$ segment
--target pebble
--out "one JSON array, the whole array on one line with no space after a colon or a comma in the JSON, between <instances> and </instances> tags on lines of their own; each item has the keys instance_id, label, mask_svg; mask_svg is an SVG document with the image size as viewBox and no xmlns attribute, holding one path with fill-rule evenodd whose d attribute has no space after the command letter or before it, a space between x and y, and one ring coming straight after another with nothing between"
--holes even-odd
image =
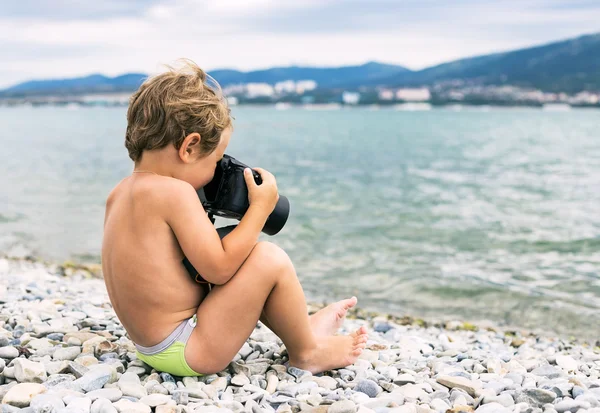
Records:
<instances>
[{"instance_id":1,"label":"pebble","mask_svg":"<svg viewBox=\"0 0 600 413\"><path fill-rule=\"evenodd\" d=\"M151 407L155 407L161 405L169 403L172 399L171 396L160 394L152 394L142 397L140 400L140 402L147 405Z\"/></svg>"},{"instance_id":2,"label":"pebble","mask_svg":"<svg viewBox=\"0 0 600 413\"><path fill-rule=\"evenodd\" d=\"M117 413L117 410L113 405L110 400L101 398L98 398L93 402L91 406L90 413Z\"/></svg>"},{"instance_id":3,"label":"pebble","mask_svg":"<svg viewBox=\"0 0 600 413\"><path fill-rule=\"evenodd\" d=\"M356 413L357 410L355 405L354 402L348 400L344 400L342 401L338 401L332 404L329 408L327 412L328 413Z\"/></svg>"},{"instance_id":4,"label":"pebble","mask_svg":"<svg viewBox=\"0 0 600 413\"><path fill-rule=\"evenodd\" d=\"M0 268L22 265L36 267L35 271L8 271L7 295L10 299L0 307L0 398L5 403L0 409L2 413L23 408L32 413L65 413L69 411L91 413L137 412L151 413L257 412L374 413L561 413L581 411L600 413L600 350L561 338L522 333L506 337L500 328L473 331L460 329L462 322L431 324L426 327L403 323L393 317L347 318L342 326L344 334L364 325L369 329L368 347L352 366L317 374L290 366L285 348L274 334L259 324L225 371L199 377L176 377L164 372L156 372L135 357L135 348L111 307L102 280L74 276L64 277L45 270L43 264L6 262L0 257ZM30 287L31 294L24 294L19 286L34 284L41 287Z\"/></svg>"},{"instance_id":5,"label":"pebble","mask_svg":"<svg viewBox=\"0 0 600 413\"><path fill-rule=\"evenodd\" d=\"M47 380L47 375L45 367L42 363L34 362L24 358L18 358L13 361L14 369L14 375L18 382L22 383L29 382L38 383L42 383Z\"/></svg>"},{"instance_id":6,"label":"pebble","mask_svg":"<svg viewBox=\"0 0 600 413\"><path fill-rule=\"evenodd\" d=\"M556 358L556 364L561 367L568 372L576 372L578 369L578 364L576 360L572 357L568 355L557 355Z\"/></svg>"},{"instance_id":7,"label":"pebble","mask_svg":"<svg viewBox=\"0 0 600 413\"><path fill-rule=\"evenodd\" d=\"M57 349L53 354L52 359L58 361L69 360L71 361L76 359L81 353L81 348L76 346L71 347L66 347Z\"/></svg>"},{"instance_id":8,"label":"pebble","mask_svg":"<svg viewBox=\"0 0 600 413\"><path fill-rule=\"evenodd\" d=\"M115 402L119 400L123 395L122 391L117 388L103 388L94 390L87 393L86 396L87 397L94 401L100 398L109 400L111 402Z\"/></svg>"},{"instance_id":9,"label":"pebble","mask_svg":"<svg viewBox=\"0 0 600 413\"><path fill-rule=\"evenodd\" d=\"M5 359L13 359L19 356L19 352L18 349L13 346L3 346L5 347L0 347L0 358Z\"/></svg>"},{"instance_id":10,"label":"pebble","mask_svg":"<svg viewBox=\"0 0 600 413\"><path fill-rule=\"evenodd\" d=\"M382 391L381 387L376 384L373 380L365 379L358 382L354 389L356 391L361 392L372 398L375 398Z\"/></svg>"},{"instance_id":11,"label":"pebble","mask_svg":"<svg viewBox=\"0 0 600 413\"><path fill-rule=\"evenodd\" d=\"M458 388L466 391L471 396L475 397L477 393L480 389L479 385L471 380L458 376L440 376L435 380L439 383L449 388Z\"/></svg>"},{"instance_id":12,"label":"pebble","mask_svg":"<svg viewBox=\"0 0 600 413\"><path fill-rule=\"evenodd\" d=\"M547 403L552 403L557 397L556 393L543 389L536 388L534 389L526 389L516 394L515 401L518 403L526 403L535 407L541 407Z\"/></svg>"},{"instance_id":13,"label":"pebble","mask_svg":"<svg viewBox=\"0 0 600 413\"><path fill-rule=\"evenodd\" d=\"M103 365L87 372L80 378L74 382L84 391L89 392L100 389L107 383L116 381L116 371L109 366Z\"/></svg>"},{"instance_id":14,"label":"pebble","mask_svg":"<svg viewBox=\"0 0 600 413\"><path fill-rule=\"evenodd\" d=\"M2 403L11 405L17 407L27 407L30 403L33 398L39 394L46 392L46 388L42 385L38 383L20 383L16 385L11 387L2 399Z\"/></svg>"},{"instance_id":15,"label":"pebble","mask_svg":"<svg viewBox=\"0 0 600 413\"><path fill-rule=\"evenodd\" d=\"M135 402L126 399L122 399L112 404L119 413L151 413L151 407L140 402Z\"/></svg>"},{"instance_id":16,"label":"pebble","mask_svg":"<svg viewBox=\"0 0 600 413\"><path fill-rule=\"evenodd\" d=\"M231 383L237 386L243 386L250 383L250 380L246 375L242 374L237 374L231 378Z\"/></svg>"},{"instance_id":17,"label":"pebble","mask_svg":"<svg viewBox=\"0 0 600 413\"><path fill-rule=\"evenodd\" d=\"M30 406L34 411L38 412L50 412L58 410L65 407L65 405L61 397L57 395L51 394L47 394L43 393L36 396L31 399Z\"/></svg>"},{"instance_id":18,"label":"pebble","mask_svg":"<svg viewBox=\"0 0 600 413\"><path fill-rule=\"evenodd\" d=\"M65 410L70 413L89 413L91 406L92 402L89 398L83 397L76 397L66 405Z\"/></svg>"}]
</instances>

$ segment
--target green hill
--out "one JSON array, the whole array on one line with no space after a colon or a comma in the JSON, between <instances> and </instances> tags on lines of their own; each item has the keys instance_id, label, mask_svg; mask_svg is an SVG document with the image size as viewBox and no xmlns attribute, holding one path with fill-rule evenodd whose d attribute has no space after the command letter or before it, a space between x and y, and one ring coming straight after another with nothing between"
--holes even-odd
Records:
<instances>
[{"instance_id":1,"label":"green hill","mask_svg":"<svg viewBox=\"0 0 600 413\"><path fill-rule=\"evenodd\" d=\"M600 91L600 33L540 46L513 51L457 60L419 71L392 77L382 80L381 84L393 86L408 85L426 85L453 80L482 84L511 85L534 88L546 91L571 93L585 90Z\"/></svg>"}]
</instances>

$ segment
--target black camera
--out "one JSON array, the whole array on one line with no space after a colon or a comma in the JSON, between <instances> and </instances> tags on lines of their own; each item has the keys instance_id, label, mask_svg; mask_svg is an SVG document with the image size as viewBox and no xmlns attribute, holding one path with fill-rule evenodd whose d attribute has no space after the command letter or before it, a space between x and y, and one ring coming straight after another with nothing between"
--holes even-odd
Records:
<instances>
[{"instance_id":1,"label":"black camera","mask_svg":"<svg viewBox=\"0 0 600 413\"><path fill-rule=\"evenodd\" d=\"M213 224L215 223L214 215L226 218L241 220L249 207L248 191L244 176L244 169L249 167L229 155L224 155L223 159L217 163L213 179L198 192L199 197ZM290 207L289 200L284 196L280 195L277 203L261 231L269 235L275 235L283 228L289 215ZM182 263L194 281L201 284L208 284L196 270L188 259L184 258ZM216 229L221 239L237 227L233 225ZM255 181L259 186L262 182L260 174L252 170Z\"/></svg>"},{"instance_id":2,"label":"black camera","mask_svg":"<svg viewBox=\"0 0 600 413\"><path fill-rule=\"evenodd\" d=\"M218 162L213 179L205 186L199 195L206 211L211 215L241 220L249 207L248 192L244 177L244 169L249 167L236 159L228 155L224 155L222 160ZM275 235L282 229L288 219L290 208L289 200L284 196L280 195L277 204L268 218L262 231L269 235ZM263 182L257 171L252 170L255 182L259 185Z\"/></svg>"}]
</instances>

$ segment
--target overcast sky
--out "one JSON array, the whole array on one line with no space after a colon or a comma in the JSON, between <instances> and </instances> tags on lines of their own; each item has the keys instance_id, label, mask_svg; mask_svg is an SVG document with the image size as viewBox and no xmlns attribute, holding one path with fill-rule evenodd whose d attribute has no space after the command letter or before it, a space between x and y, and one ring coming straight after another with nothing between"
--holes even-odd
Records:
<instances>
[{"instance_id":1,"label":"overcast sky","mask_svg":"<svg viewBox=\"0 0 600 413\"><path fill-rule=\"evenodd\" d=\"M189 57L205 69L232 68L244 70L289 65L332 66L359 64L372 60L403 65L414 70L458 58L534 45L600 31L600 1L596 0L209 0L107 0L95 1L63 0L0 0L0 88L30 79L71 77L99 73L112 76L131 71L153 73L161 70L161 64L170 63L181 57Z\"/></svg>"}]
</instances>

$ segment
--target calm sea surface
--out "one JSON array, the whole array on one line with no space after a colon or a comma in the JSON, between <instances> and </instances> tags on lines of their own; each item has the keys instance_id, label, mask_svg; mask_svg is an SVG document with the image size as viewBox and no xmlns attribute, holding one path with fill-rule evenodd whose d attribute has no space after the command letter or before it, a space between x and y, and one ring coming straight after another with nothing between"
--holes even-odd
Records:
<instances>
[{"instance_id":1,"label":"calm sea surface","mask_svg":"<svg viewBox=\"0 0 600 413\"><path fill-rule=\"evenodd\" d=\"M291 257L310 299L335 299L356 293L362 306L398 313L435 318L485 319L526 327L536 327L593 338L600 334L600 111L545 112L537 109L441 109L417 112L358 109L319 111L234 107L235 129L228 153L250 165L264 167L276 175L281 193L289 197L293 209L287 225L279 235L267 238L283 247ZM0 108L0 255L34 255L53 260L99 261L105 198L112 187L133 169L123 144L126 108L20 108Z\"/></svg>"}]
</instances>

